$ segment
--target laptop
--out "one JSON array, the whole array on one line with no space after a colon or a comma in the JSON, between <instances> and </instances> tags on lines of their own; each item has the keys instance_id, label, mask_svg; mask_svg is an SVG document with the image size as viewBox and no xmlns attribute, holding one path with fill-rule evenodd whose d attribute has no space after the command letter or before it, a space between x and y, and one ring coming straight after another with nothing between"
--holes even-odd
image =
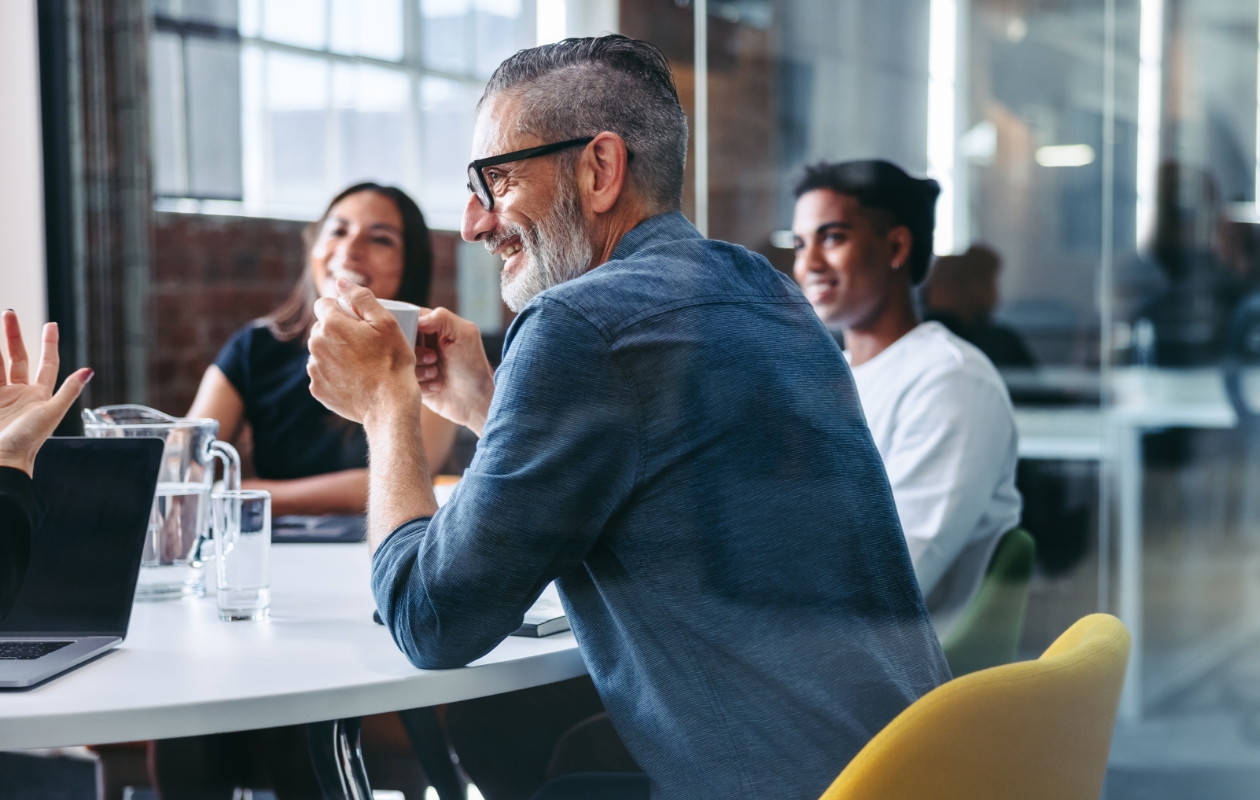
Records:
<instances>
[{"instance_id":1,"label":"laptop","mask_svg":"<svg viewBox=\"0 0 1260 800\"><path fill-rule=\"evenodd\" d=\"M10 614L0 622L0 689L23 689L41 683L116 647L126 636L164 445L158 438L52 438L43 445L35 462L34 483L47 505L47 514L34 532L29 567Z\"/></svg>"}]
</instances>

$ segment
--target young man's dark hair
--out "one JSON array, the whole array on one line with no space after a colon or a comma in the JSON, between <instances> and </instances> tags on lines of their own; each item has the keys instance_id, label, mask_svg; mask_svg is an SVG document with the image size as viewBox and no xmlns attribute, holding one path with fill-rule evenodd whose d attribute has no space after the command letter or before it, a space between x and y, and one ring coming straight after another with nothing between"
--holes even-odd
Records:
<instances>
[{"instance_id":1,"label":"young man's dark hair","mask_svg":"<svg viewBox=\"0 0 1260 800\"><path fill-rule=\"evenodd\" d=\"M915 179L895 164L882 160L861 160L836 163L821 162L807 167L794 189L794 197L799 198L807 192L824 189L855 197L863 208L887 213L886 227L904 226L910 231L913 241L909 262L911 283L916 286L926 277L932 254L935 219L935 203L940 191L940 185L931 178Z\"/></svg>"}]
</instances>

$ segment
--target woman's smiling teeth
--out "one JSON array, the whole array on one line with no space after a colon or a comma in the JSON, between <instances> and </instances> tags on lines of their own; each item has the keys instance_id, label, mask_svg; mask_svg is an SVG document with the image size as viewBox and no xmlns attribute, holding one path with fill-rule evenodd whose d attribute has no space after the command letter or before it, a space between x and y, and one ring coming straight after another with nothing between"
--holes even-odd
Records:
<instances>
[{"instance_id":1,"label":"woman's smiling teeth","mask_svg":"<svg viewBox=\"0 0 1260 800\"><path fill-rule=\"evenodd\" d=\"M344 277L351 282L361 286L368 286L371 282L369 276L347 269L340 267L334 267L330 273L330 277L334 282L337 278Z\"/></svg>"},{"instance_id":2,"label":"woman's smiling teeth","mask_svg":"<svg viewBox=\"0 0 1260 800\"><path fill-rule=\"evenodd\" d=\"M499 254L502 260L506 261L513 255L521 251L522 246L519 242L505 247Z\"/></svg>"}]
</instances>

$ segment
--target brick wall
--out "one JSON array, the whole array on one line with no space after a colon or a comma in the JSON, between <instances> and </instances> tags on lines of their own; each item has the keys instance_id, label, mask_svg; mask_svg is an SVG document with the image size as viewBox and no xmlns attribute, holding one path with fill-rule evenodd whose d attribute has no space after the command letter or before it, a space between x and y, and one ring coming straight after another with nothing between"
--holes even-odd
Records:
<instances>
[{"instance_id":1,"label":"brick wall","mask_svg":"<svg viewBox=\"0 0 1260 800\"><path fill-rule=\"evenodd\" d=\"M153 337L149 344L150 405L171 414L183 414L189 409L202 375L233 331L276 308L288 295L305 265L301 234L304 222L255 218L173 213L155 214L154 264L150 296ZM433 233L435 260L431 303L456 308L455 247L459 236L449 232Z\"/></svg>"},{"instance_id":2,"label":"brick wall","mask_svg":"<svg viewBox=\"0 0 1260 800\"><path fill-rule=\"evenodd\" d=\"M155 222L154 268L151 301L154 337L148 350L151 405L180 415L188 410L203 372L232 331L273 309L287 296L303 266L301 222L158 212ZM742 244L767 255L775 266L786 271L791 269L791 252L769 247L769 233L773 229L778 160L775 66L769 33L710 17L709 24L710 108L711 143L710 180L711 236ZM621 5L621 28L627 34L652 41L663 49L673 66L683 106L690 113L693 104L692 11L669 0L643 0ZM435 271L430 303L456 309L456 233L434 232ZM695 206L690 157L682 210L690 215ZM499 340L492 336L486 349L497 358ZM513 316L505 309L504 326Z\"/></svg>"},{"instance_id":3,"label":"brick wall","mask_svg":"<svg viewBox=\"0 0 1260 800\"><path fill-rule=\"evenodd\" d=\"M740 244L767 256L777 269L791 271L792 253L770 247L770 232L776 227L775 202L779 186L779 165L777 68L770 31L759 30L712 16L708 19L708 50L710 150L709 177L710 237ZM670 61L682 106L687 113L691 127L682 206L682 211L694 220L694 115L693 11L670 0L641 0L620 5L621 33L651 42L660 48Z\"/></svg>"}]
</instances>

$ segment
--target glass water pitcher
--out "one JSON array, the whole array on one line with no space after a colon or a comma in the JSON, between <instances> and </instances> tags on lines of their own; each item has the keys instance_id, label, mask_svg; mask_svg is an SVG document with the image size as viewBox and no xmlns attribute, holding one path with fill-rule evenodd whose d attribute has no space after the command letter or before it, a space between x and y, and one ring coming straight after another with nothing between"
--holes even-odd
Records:
<instances>
[{"instance_id":1,"label":"glass water pitcher","mask_svg":"<svg viewBox=\"0 0 1260 800\"><path fill-rule=\"evenodd\" d=\"M145 543L141 570L136 592L136 600L160 600L202 596L205 592L203 556L214 552L209 538L209 506L217 459L224 463L227 489L240 489L240 460L237 451L229 444L216 439L219 423L212 419L176 418L151 408L137 405L116 405L83 410L85 434L90 437L156 437L165 440L165 449Z\"/></svg>"}]
</instances>

